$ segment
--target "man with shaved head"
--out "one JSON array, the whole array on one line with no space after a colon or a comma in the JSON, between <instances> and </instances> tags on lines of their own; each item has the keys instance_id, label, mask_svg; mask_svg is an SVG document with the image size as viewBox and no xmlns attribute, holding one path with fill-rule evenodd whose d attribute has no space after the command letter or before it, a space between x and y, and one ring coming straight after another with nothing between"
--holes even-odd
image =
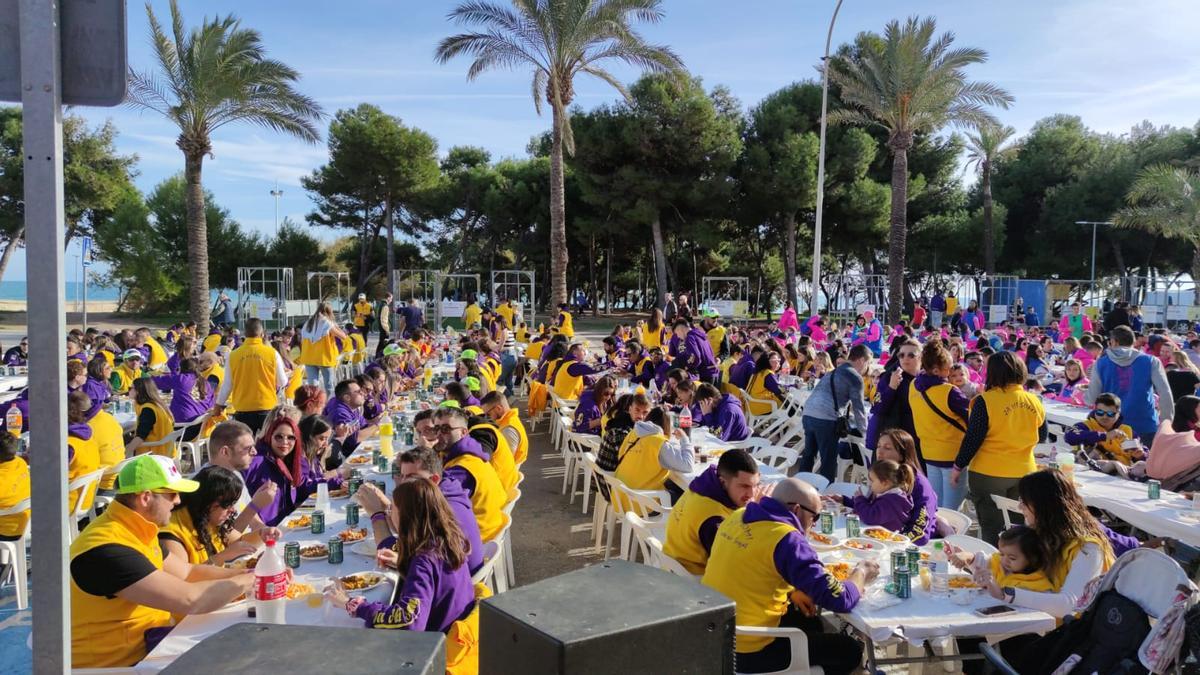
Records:
<instances>
[{"instance_id":1,"label":"man with shaved head","mask_svg":"<svg viewBox=\"0 0 1200 675\"><path fill-rule=\"evenodd\" d=\"M812 604L837 613L850 611L858 604L862 589L878 575L878 563L860 561L845 581L839 581L824 568L805 536L822 509L820 494L811 485L791 477L777 483L771 495L729 514L717 531L702 583L735 600L738 626L799 627L807 634L810 663L831 674L854 672L861 666L863 647L856 639L842 634L825 634ZM790 667L790 642L785 638L741 636L737 641L736 666L739 673L758 673L784 670Z\"/></svg>"}]
</instances>

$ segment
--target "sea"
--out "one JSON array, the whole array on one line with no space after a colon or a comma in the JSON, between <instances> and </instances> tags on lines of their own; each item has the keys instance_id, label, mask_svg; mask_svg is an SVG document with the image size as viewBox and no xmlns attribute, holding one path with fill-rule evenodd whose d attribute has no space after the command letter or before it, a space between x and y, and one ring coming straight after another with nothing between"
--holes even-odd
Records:
<instances>
[{"instance_id":1,"label":"sea","mask_svg":"<svg viewBox=\"0 0 1200 675\"><path fill-rule=\"evenodd\" d=\"M27 283L23 281L0 281L0 301L27 301ZM88 284L88 301L115 302L119 300L119 289L115 287L103 287L93 283ZM73 281L67 281L65 290L67 302L74 302L82 299L82 283Z\"/></svg>"}]
</instances>

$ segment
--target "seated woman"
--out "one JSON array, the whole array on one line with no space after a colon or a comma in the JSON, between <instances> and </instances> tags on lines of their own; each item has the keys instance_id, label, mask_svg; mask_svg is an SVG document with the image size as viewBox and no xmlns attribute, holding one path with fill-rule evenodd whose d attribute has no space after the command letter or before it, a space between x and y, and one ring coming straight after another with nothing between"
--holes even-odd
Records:
<instances>
[{"instance_id":1,"label":"seated woman","mask_svg":"<svg viewBox=\"0 0 1200 675\"><path fill-rule=\"evenodd\" d=\"M211 388L206 378L200 375L198 361L192 357L186 357L177 363L177 369L174 373L153 377L154 382L160 391L166 391L172 394L169 410L176 424L190 423L201 417L212 408L216 390ZM189 428L181 440L190 441L199 434L201 428L197 425Z\"/></svg>"},{"instance_id":2,"label":"seated woman","mask_svg":"<svg viewBox=\"0 0 1200 675\"><path fill-rule=\"evenodd\" d=\"M666 409L659 407L652 410L644 421L636 422L618 450L616 476L627 486L635 490L668 490L675 497L681 496L683 491L667 480L670 470L689 474L693 468L693 450L689 439L680 429L673 429Z\"/></svg>"},{"instance_id":3,"label":"seated woman","mask_svg":"<svg viewBox=\"0 0 1200 675\"><path fill-rule=\"evenodd\" d=\"M239 557L253 553L257 549L253 543L241 540L241 534L232 527L238 512L237 503L242 491L242 480L230 470L219 466L211 465L205 467L192 478L200 485L195 492L180 493L180 503L174 507L168 524L160 528L158 536L160 546L167 555L179 555L192 564L205 564L222 565Z\"/></svg>"},{"instance_id":4,"label":"seated woman","mask_svg":"<svg viewBox=\"0 0 1200 675\"><path fill-rule=\"evenodd\" d=\"M888 460L909 466L913 470L914 480L910 495L914 505L909 518L896 532L907 537L918 545L923 545L934 537L939 528L937 518L938 500L932 485L921 469L914 439L904 430L892 428L883 430L880 434L874 457L875 461Z\"/></svg>"},{"instance_id":5,"label":"seated woman","mask_svg":"<svg viewBox=\"0 0 1200 675\"><path fill-rule=\"evenodd\" d=\"M131 456L147 452L141 447L145 444L156 443L163 440L173 432L175 421L152 377L140 377L134 380L130 389L137 414L137 425L133 437L126 445L127 451ZM153 453L173 458L176 450L173 443L152 447Z\"/></svg>"},{"instance_id":6,"label":"seated woman","mask_svg":"<svg viewBox=\"0 0 1200 675\"><path fill-rule=\"evenodd\" d=\"M1162 481L1164 488L1174 491L1185 490L1191 491L1200 488L1200 419L1200 396L1183 396L1176 401L1173 420L1164 421L1155 437L1146 465L1146 474L1151 478Z\"/></svg>"},{"instance_id":7,"label":"seated woman","mask_svg":"<svg viewBox=\"0 0 1200 675\"><path fill-rule=\"evenodd\" d=\"M446 634L447 673L477 672L478 650L478 621L477 600L488 595L486 588L473 586L467 564L468 556L466 540L449 504L436 485L425 479L398 482L393 493L393 503L387 513L397 540L392 548L377 551L378 565L398 570L403 581L395 586L390 602L368 602L361 596L350 597L339 585L325 593L331 604L345 608L350 615L362 619L367 627L391 629L438 632Z\"/></svg>"},{"instance_id":8,"label":"seated woman","mask_svg":"<svg viewBox=\"0 0 1200 675\"><path fill-rule=\"evenodd\" d=\"M288 516L311 495L316 492L319 483L328 482L333 487L339 487L349 469L348 464L337 471L316 475L310 469L302 447L302 435L296 422L288 415L279 415L266 427L267 431L264 438L266 449L252 459L249 467L244 473L246 489L252 494L267 482L274 482L279 488L272 503L260 509L255 509L261 520L268 525L275 526Z\"/></svg>"},{"instance_id":9,"label":"seated woman","mask_svg":"<svg viewBox=\"0 0 1200 675\"><path fill-rule=\"evenodd\" d=\"M591 389L584 391L581 395L573 416L572 432L590 435L600 435L602 418L612 404L616 389L616 380L610 376L603 376L597 380Z\"/></svg>"},{"instance_id":10,"label":"seated woman","mask_svg":"<svg viewBox=\"0 0 1200 675\"><path fill-rule=\"evenodd\" d=\"M18 455L19 442L15 436L3 432L0 436L0 510L12 508L22 501L30 497L30 474L27 462ZM0 517L0 541L16 541L24 535L30 516L30 510L19 513Z\"/></svg>"},{"instance_id":11,"label":"seated woman","mask_svg":"<svg viewBox=\"0 0 1200 675\"><path fill-rule=\"evenodd\" d=\"M756 416L766 415L783 403L786 398L786 394L778 382L776 375L780 370L783 360L777 352L769 351L761 355L755 363L755 370L746 386L746 395L755 400L749 403L748 409L750 413ZM773 403L760 402L758 401L768 401Z\"/></svg>"}]
</instances>

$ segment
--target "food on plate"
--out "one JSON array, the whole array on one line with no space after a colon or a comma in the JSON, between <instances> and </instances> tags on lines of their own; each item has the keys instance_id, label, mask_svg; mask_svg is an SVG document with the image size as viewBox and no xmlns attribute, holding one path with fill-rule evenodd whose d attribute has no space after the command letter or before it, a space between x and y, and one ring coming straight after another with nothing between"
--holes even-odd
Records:
<instances>
[{"instance_id":1,"label":"food on plate","mask_svg":"<svg viewBox=\"0 0 1200 675\"><path fill-rule=\"evenodd\" d=\"M348 486L343 486L342 488L334 489L329 491L329 497L335 499L341 498L345 498L349 496L349 490Z\"/></svg>"},{"instance_id":2,"label":"food on plate","mask_svg":"<svg viewBox=\"0 0 1200 675\"><path fill-rule=\"evenodd\" d=\"M367 530L364 528L351 528L338 533L338 537L344 542L354 542L364 539L367 535Z\"/></svg>"},{"instance_id":3,"label":"food on plate","mask_svg":"<svg viewBox=\"0 0 1200 675\"><path fill-rule=\"evenodd\" d=\"M902 535L897 534L883 528L877 527L871 527L863 529L863 535L875 540L894 543L905 543L909 540Z\"/></svg>"},{"instance_id":4,"label":"food on plate","mask_svg":"<svg viewBox=\"0 0 1200 675\"><path fill-rule=\"evenodd\" d=\"M345 590L349 591L362 590L373 587L381 583L383 579L382 575L370 572L364 572L356 574L345 576L339 579Z\"/></svg>"},{"instance_id":5,"label":"food on plate","mask_svg":"<svg viewBox=\"0 0 1200 675\"><path fill-rule=\"evenodd\" d=\"M974 589L979 588L979 587L970 576L964 575L956 575L950 577L948 581L949 588Z\"/></svg>"},{"instance_id":6,"label":"food on plate","mask_svg":"<svg viewBox=\"0 0 1200 675\"><path fill-rule=\"evenodd\" d=\"M287 598L291 600L302 598L315 592L315 590L312 586L302 582L293 581L293 582L289 584L287 591Z\"/></svg>"},{"instance_id":7,"label":"food on plate","mask_svg":"<svg viewBox=\"0 0 1200 675\"><path fill-rule=\"evenodd\" d=\"M807 537L810 541L824 545L833 545L833 539L829 536L818 532L808 531Z\"/></svg>"},{"instance_id":8,"label":"food on plate","mask_svg":"<svg viewBox=\"0 0 1200 675\"><path fill-rule=\"evenodd\" d=\"M289 529L297 529L311 527L312 521L311 515L302 515L298 517L289 519L286 523L285 527Z\"/></svg>"},{"instance_id":9,"label":"food on plate","mask_svg":"<svg viewBox=\"0 0 1200 675\"><path fill-rule=\"evenodd\" d=\"M327 557L328 555L328 549L326 545L322 544L302 546L299 553L302 558L311 558L313 559Z\"/></svg>"},{"instance_id":10,"label":"food on plate","mask_svg":"<svg viewBox=\"0 0 1200 675\"><path fill-rule=\"evenodd\" d=\"M838 581L843 581L847 580L852 571L852 566L846 562L825 563L826 571Z\"/></svg>"},{"instance_id":11,"label":"food on plate","mask_svg":"<svg viewBox=\"0 0 1200 675\"><path fill-rule=\"evenodd\" d=\"M256 555L251 556L234 561L235 566L245 569L253 569L256 565L259 559L260 555L256 554Z\"/></svg>"},{"instance_id":12,"label":"food on plate","mask_svg":"<svg viewBox=\"0 0 1200 675\"><path fill-rule=\"evenodd\" d=\"M881 550L881 546L873 541L865 539L849 539L842 544L851 549L863 551L870 551Z\"/></svg>"},{"instance_id":13,"label":"food on plate","mask_svg":"<svg viewBox=\"0 0 1200 675\"><path fill-rule=\"evenodd\" d=\"M365 464L370 463L371 459L370 455L356 455L358 456L353 456L348 459L347 463L351 465L361 465Z\"/></svg>"}]
</instances>

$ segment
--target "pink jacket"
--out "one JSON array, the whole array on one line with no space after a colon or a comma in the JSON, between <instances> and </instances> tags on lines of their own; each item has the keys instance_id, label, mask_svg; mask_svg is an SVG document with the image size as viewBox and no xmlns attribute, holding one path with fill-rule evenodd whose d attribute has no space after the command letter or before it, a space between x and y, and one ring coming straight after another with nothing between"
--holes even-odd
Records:
<instances>
[{"instance_id":1,"label":"pink jacket","mask_svg":"<svg viewBox=\"0 0 1200 675\"><path fill-rule=\"evenodd\" d=\"M1087 350L1083 349L1077 349L1070 357L1079 361L1085 373L1089 373L1095 360Z\"/></svg>"},{"instance_id":2,"label":"pink jacket","mask_svg":"<svg viewBox=\"0 0 1200 675\"><path fill-rule=\"evenodd\" d=\"M800 327L795 309L790 307L785 309L780 318L777 325L778 330L786 333L790 329L794 331L798 331Z\"/></svg>"},{"instance_id":3,"label":"pink jacket","mask_svg":"<svg viewBox=\"0 0 1200 675\"><path fill-rule=\"evenodd\" d=\"M1070 322L1070 314L1063 314L1060 319L1059 324L1059 332L1061 337L1065 338L1071 335ZM1084 332L1091 332L1093 328L1089 315L1081 314L1082 318L1082 327Z\"/></svg>"},{"instance_id":4,"label":"pink jacket","mask_svg":"<svg viewBox=\"0 0 1200 675\"><path fill-rule=\"evenodd\" d=\"M1170 421L1163 421L1154 439L1147 462L1147 474L1152 478L1162 480L1168 479L1200 465L1200 440L1193 431L1175 432Z\"/></svg>"}]
</instances>

